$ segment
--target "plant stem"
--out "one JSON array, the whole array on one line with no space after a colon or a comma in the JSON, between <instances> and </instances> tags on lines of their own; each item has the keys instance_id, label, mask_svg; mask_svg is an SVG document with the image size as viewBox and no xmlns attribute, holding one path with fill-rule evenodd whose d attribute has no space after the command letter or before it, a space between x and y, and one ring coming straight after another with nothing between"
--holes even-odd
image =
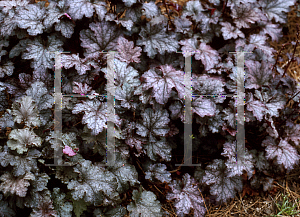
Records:
<instances>
[{"instance_id":1,"label":"plant stem","mask_svg":"<svg viewBox=\"0 0 300 217\"><path fill-rule=\"evenodd\" d=\"M163 1L166 9L166 11L168 15L168 20L167 27L167 31L168 33L169 26L169 22L171 22L171 20L168 7L167 8L166 0Z\"/></svg>"},{"instance_id":2,"label":"plant stem","mask_svg":"<svg viewBox=\"0 0 300 217\"><path fill-rule=\"evenodd\" d=\"M287 104L288 104L290 100L291 100L300 93L300 91L298 91L298 92L288 99Z\"/></svg>"},{"instance_id":3,"label":"plant stem","mask_svg":"<svg viewBox=\"0 0 300 217\"><path fill-rule=\"evenodd\" d=\"M222 15L222 17L225 10L226 5L227 7L227 0L224 0L223 4Z\"/></svg>"},{"instance_id":4,"label":"plant stem","mask_svg":"<svg viewBox=\"0 0 300 217\"><path fill-rule=\"evenodd\" d=\"M282 78L284 77L286 73L288 68L289 68L290 63L293 61L295 61L294 58L294 54L295 56L296 49L298 45L299 41L298 42L299 36L299 24L297 24L297 34L296 45L294 47L293 53L291 58L289 62L288 63L288 64L285 69L284 74L283 72ZM276 89L277 89L280 83L280 81L279 81L275 88Z\"/></svg>"},{"instance_id":5,"label":"plant stem","mask_svg":"<svg viewBox=\"0 0 300 217\"><path fill-rule=\"evenodd\" d=\"M281 52L286 45L290 44L290 42L286 43L281 46L281 48L278 53L277 56L275 64L273 66L271 71L273 71L277 63Z\"/></svg>"}]
</instances>

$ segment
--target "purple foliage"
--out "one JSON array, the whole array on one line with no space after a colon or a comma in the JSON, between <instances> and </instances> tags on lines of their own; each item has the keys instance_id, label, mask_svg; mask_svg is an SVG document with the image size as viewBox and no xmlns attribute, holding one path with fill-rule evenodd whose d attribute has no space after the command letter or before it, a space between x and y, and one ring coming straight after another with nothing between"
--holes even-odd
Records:
<instances>
[{"instance_id":1,"label":"purple foliage","mask_svg":"<svg viewBox=\"0 0 300 217\"><path fill-rule=\"evenodd\" d=\"M295 121L299 107L299 85L288 76L283 77L283 70L274 66L277 52L266 42L269 36L274 42L282 38L281 27L287 20L286 13L296 0L230 0L224 9L231 13L223 13L223 1L209 0L212 9L207 10L207 1L189 1L180 9L182 14L171 21L162 14L156 1L131 0L111 1L109 6L104 0L52 0L36 2L29 0L0 0L0 141L0 216L18 216L14 210L30 209L30 216L125 216L166 216L159 197L152 192L144 189L142 180L169 185L170 191L164 196L168 200L174 200L177 216L184 217L193 209L195 217L204 216L206 211L200 189L206 188L218 203L226 202L243 189L242 175L247 175L250 186L266 191L272 188L273 178L264 174L288 172L299 164L300 156L298 152L300 137L300 127ZM233 50L253 52L245 56L245 126L266 134L257 145L247 144L242 160L236 163L236 114L235 99L212 95L236 93L238 72L235 66L237 58ZM189 90L198 97L191 97L193 132L193 149L216 153L209 163L181 176L179 181L170 171L177 163L171 154L183 152L184 123L186 116L186 94ZM62 98L62 134L54 130L59 124L53 112L56 105L54 101L53 80L58 74L55 67L55 52L72 51L68 54L61 54L61 93L66 94L90 95L82 98ZM107 150L112 148L107 143L109 122L114 122L114 165L103 166L106 162ZM45 165L53 161L53 149L62 150L62 159L68 166L49 168ZM192 59L192 89L185 86L185 56ZM114 115L108 116L108 104L104 95L114 90ZM121 206L123 196L132 191L132 201L125 207ZM102 51L116 51L114 60L110 59ZM145 161L146 173L141 172L138 161ZM287 100L293 96L294 107L287 106ZM114 89L105 82L114 81ZM113 61L113 68L108 68Z\"/></svg>"}]
</instances>

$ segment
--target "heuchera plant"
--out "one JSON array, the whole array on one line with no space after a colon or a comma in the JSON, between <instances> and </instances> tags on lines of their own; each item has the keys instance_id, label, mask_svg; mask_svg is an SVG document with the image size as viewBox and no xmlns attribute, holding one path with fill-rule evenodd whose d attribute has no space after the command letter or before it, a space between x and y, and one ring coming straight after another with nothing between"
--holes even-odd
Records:
<instances>
[{"instance_id":1,"label":"heuchera plant","mask_svg":"<svg viewBox=\"0 0 300 217\"><path fill-rule=\"evenodd\" d=\"M267 42L268 38L275 41L282 37L281 27L287 21L286 14L296 0L232 0L184 1L184 6L173 3L171 8L165 8L166 14L162 14L162 8L168 6L159 1L129 0L115 1L93 0L49 0L45 1L19 0L2 0L0 4L0 167L0 216L115 216L168 216L162 208L166 200L173 201L177 216L183 217L193 211L195 217L205 216L206 210L201 192L205 192L215 197L218 204L226 202L243 189L243 183L248 182L255 189L271 190L274 179L284 173L289 172L299 164L300 127L295 121L299 107L299 85L277 65L279 55ZM186 52L192 52L192 92L197 96L192 99L193 153L209 156L210 160L200 158L198 163L204 165L187 169L175 167L184 147L185 91L184 76ZM235 97L209 97L209 95L228 94L237 94L237 59L234 51L252 52L245 54L245 110L246 146L240 163L236 163ZM116 51L114 62L115 108L115 164L105 166L107 145L106 141L107 117L107 104L104 96L109 88L105 81L109 78L107 54L102 51ZM56 52L69 51L61 54L61 93L66 94L81 94L89 97L62 97L62 137L54 131L54 76ZM67 166L46 166L53 161L55 148L60 148L63 160ZM124 200L129 197L132 201L124 206ZM155 184L160 193L149 187ZM257 140L251 140L252 134L256 134ZM296 61L292 54L289 61ZM298 41L290 43L297 47Z\"/></svg>"}]
</instances>

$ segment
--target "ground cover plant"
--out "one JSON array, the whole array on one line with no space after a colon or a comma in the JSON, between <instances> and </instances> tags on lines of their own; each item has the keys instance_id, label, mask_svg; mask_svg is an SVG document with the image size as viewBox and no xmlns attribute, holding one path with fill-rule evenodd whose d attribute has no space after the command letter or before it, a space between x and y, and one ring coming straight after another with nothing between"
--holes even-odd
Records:
<instances>
[{"instance_id":1,"label":"ground cover plant","mask_svg":"<svg viewBox=\"0 0 300 217\"><path fill-rule=\"evenodd\" d=\"M192 210L195 216L204 216L207 210L202 193L209 193L214 204L224 204L247 186L267 192L271 190L274 179L293 170L299 163L300 127L298 121L300 87L297 82L286 73L291 62L300 62L300 58L294 56L298 40L290 42L295 48L292 53L281 53L274 50L267 42L268 37L275 41L282 37L282 26L286 21L286 15L295 0L250 0L164 1L123 0L119 1L81 0L54 0L42 1L15 0L0 2L0 91L1 96L0 141L0 216L169 216L168 212L162 209L162 204L173 200L176 216L187 216ZM245 55L245 115L246 149L241 162L236 162L236 116L235 97L212 96L218 94L237 94L237 81L236 56L233 51L253 52ZM174 166L183 162L185 105L184 66L185 52L192 52L192 82L193 94L206 96L193 98L193 162L202 165L192 167ZM118 51L114 58L115 106L115 163L105 167L107 119L113 119L107 116L106 98L98 96L107 94L108 56L102 51ZM57 145L57 136L54 130L54 77L55 51L71 53L61 53L61 93L91 95L87 97L62 97L62 128L61 147L65 166L46 166L53 163L54 149ZM286 54L290 60L285 69L278 67L277 62Z\"/></svg>"}]
</instances>

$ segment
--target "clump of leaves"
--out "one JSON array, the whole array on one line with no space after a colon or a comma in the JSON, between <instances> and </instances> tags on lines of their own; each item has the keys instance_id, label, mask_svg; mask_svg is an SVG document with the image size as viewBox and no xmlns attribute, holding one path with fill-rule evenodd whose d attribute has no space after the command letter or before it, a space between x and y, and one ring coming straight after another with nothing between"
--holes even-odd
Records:
<instances>
[{"instance_id":1,"label":"clump of leaves","mask_svg":"<svg viewBox=\"0 0 300 217\"><path fill-rule=\"evenodd\" d=\"M171 188L166 196L168 200L174 200L177 216L184 216L194 209L194 216L204 216L205 210L199 187L208 189L220 204L227 201L243 188L242 175L246 172L252 187L269 190L274 178L264 176L267 171L274 174L291 171L299 162L298 148L300 139L299 128L295 121L299 104L299 85L276 65L280 55L267 43L268 36L275 42L281 37L281 25L287 21L286 13L295 0L201 1L166 2L177 15L174 19L170 10L164 10L167 14L163 14L160 6L169 6L152 0L147 2L132 0L113 1L93 0L50 0L46 1L6 0L0 2L0 77L1 142L0 149L0 189L10 201L0 201L0 213L8 216L19 215L9 208L16 206L22 209L26 206L31 209L31 216L82 216L123 216L127 214L131 216L164 216L160 204L153 192L135 188L144 178L152 182L160 181ZM205 150L212 159L197 158L203 166L181 176L174 180L167 168L172 168L175 160L171 153L182 153L184 135L183 131L190 111L193 125L193 150ZM250 125L265 136L261 141L239 153L235 143L237 121L244 124L247 129ZM237 94L237 84L245 84L245 117L236 119L236 99L226 94ZM53 114L54 94L73 94L84 96L71 100L64 95L62 101L62 119ZM44 160L52 155L54 150L57 162L65 161L65 167L56 167L54 172L56 180L50 180L49 171ZM245 71L236 69L237 57L232 51L245 51ZM128 191L132 193L132 201L126 208L121 206L121 195ZM146 160L148 166L142 175L136 160ZM114 153L114 165L103 166L109 157L108 153ZM291 62L296 60L294 54L287 54ZM114 98L113 104L109 97L105 98L110 93ZM191 111L186 110L190 99ZM106 51L118 51L108 55ZM111 132L113 122L116 130ZM187 86L191 79L192 88ZM11 108L7 99L13 102ZM56 129L62 125L62 132Z\"/></svg>"}]
</instances>

